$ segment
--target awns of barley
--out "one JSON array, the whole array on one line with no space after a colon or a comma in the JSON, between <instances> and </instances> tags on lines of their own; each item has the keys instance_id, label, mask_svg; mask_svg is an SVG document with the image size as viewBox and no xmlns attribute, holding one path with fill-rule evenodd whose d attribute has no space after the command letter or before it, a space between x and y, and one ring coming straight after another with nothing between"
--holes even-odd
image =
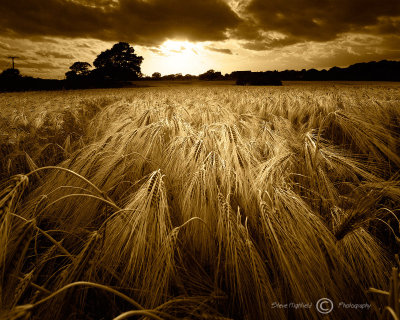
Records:
<instances>
[{"instance_id":1,"label":"awns of barley","mask_svg":"<svg viewBox=\"0 0 400 320\"><path fill-rule=\"evenodd\" d=\"M260 220L266 245L262 248L267 259L274 267L271 271L273 276L279 283L278 287L282 290L278 295L280 296L284 294L290 299L298 301L310 299L318 300L321 295L329 296L333 301L337 299L346 299L351 300L366 299L362 284L357 275L358 271L354 268L355 264L361 269L381 267L381 256L379 252L375 252L377 259L369 261L372 265L366 264L361 248L355 249L352 258L355 262L351 264L346 259L343 251L337 246L336 241L332 233L321 220L318 216L313 213L301 198L297 196L289 190L281 189L276 189L274 194L264 193L260 202ZM319 314L311 310L292 310L297 319L319 319ZM351 314L356 317L358 313L353 310L337 310L335 314L336 318L345 317ZM355 290L342 291L342 287L351 287ZM374 277L367 280L375 283Z\"/></svg>"},{"instance_id":2,"label":"awns of barley","mask_svg":"<svg viewBox=\"0 0 400 320\"><path fill-rule=\"evenodd\" d=\"M0 187L2 189L0 192L0 243L2 247L2 250L0 250L0 270L4 270L2 267L5 263L7 247L9 235L11 224L11 219L10 215L15 209L23 193L29 182L28 176L22 175L16 175L7 181L4 187ZM0 274L0 278L2 278L3 274Z\"/></svg>"},{"instance_id":3,"label":"awns of barley","mask_svg":"<svg viewBox=\"0 0 400 320\"><path fill-rule=\"evenodd\" d=\"M226 288L228 294L231 300L229 304L231 308L230 312L232 317L237 317L254 320L264 318L279 319L283 319L285 316L283 309L275 309L270 307L273 301L278 301L275 291L269 277L267 267L263 261L263 257L259 255L246 227L242 224L240 212L235 213L230 206L228 197L226 198L220 193L218 193L218 220L216 234L219 249L217 259L216 284L221 288Z\"/></svg>"},{"instance_id":4,"label":"awns of barley","mask_svg":"<svg viewBox=\"0 0 400 320\"><path fill-rule=\"evenodd\" d=\"M32 241L36 225L35 221L31 220L16 226L15 235L9 245L5 248L6 254L5 263L2 269L4 279L2 285L3 290L4 292L1 303L4 307L8 308L13 303L14 297L14 290L18 282L18 278L23 269L25 262L27 252Z\"/></svg>"},{"instance_id":5,"label":"awns of barley","mask_svg":"<svg viewBox=\"0 0 400 320\"><path fill-rule=\"evenodd\" d=\"M5 186L3 186L0 192L0 226L4 220L6 215L13 210L15 206L18 202L21 197L23 192L28 185L29 181L28 177L24 175L16 175L11 178L7 181Z\"/></svg>"},{"instance_id":6,"label":"awns of barley","mask_svg":"<svg viewBox=\"0 0 400 320\"><path fill-rule=\"evenodd\" d=\"M53 245L37 258L38 260L37 264L28 272L19 276L15 273L10 275L18 280L17 285L11 284L14 289L9 291L14 293L11 300L10 298L11 303L7 305L9 309L15 308L17 304L25 299L29 299L30 304L35 302L35 301L43 292L47 293L51 292L33 283L39 277L40 273L45 266L48 261L53 255L57 250L57 246ZM26 292L30 285L34 286L41 290L28 291L27 296L24 296ZM8 290L11 288L7 288Z\"/></svg>"},{"instance_id":7,"label":"awns of barley","mask_svg":"<svg viewBox=\"0 0 400 320\"><path fill-rule=\"evenodd\" d=\"M194 145L193 148L194 146L194 151L193 155L195 162L197 162L199 158L200 154L201 151L203 146L203 142L202 140L198 140Z\"/></svg>"},{"instance_id":8,"label":"awns of barley","mask_svg":"<svg viewBox=\"0 0 400 320\"><path fill-rule=\"evenodd\" d=\"M43 278L46 279L43 285L46 286L46 283L51 280L44 274L40 274L43 270L47 271L46 266L50 266L49 262L53 259L58 249L59 246L53 245L43 252L44 253L36 257L36 262L33 267L31 271L25 274L20 280L18 284L18 288L15 292L13 303L14 307L20 300L28 286L39 278ZM29 303L33 303L47 290L43 290L43 287L36 287L36 290L33 290L29 299ZM62 242L61 240L60 244L61 246Z\"/></svg>"},{"instance_id":9,"label":"awns of barley","mask_svg":"<svg viewBox=\"0 0 400 320\"><path fill-rule=\"evenodd\" d=\"M155 208L158 204L160 199L160 190L162 182L162 176L160 172L160 170L158 170L150 175L147 188L148 197L150 198L150 205Z\"/></svg>"},{"instance_id":10,"label":"awns of barley","mask_svg":"<svg viewBox=\"0 0 400 320\"><path fill-rule=\"evenodd\" d=\"M141 288L136 298L147 307L154 307L164 301L174 270L173 256L174 250L172 244L174 239L170 235L172 229L166 196L166 190L160 170L156 170L149 175L146 182L131 197L122 212L112 217L108 223L102 252L99 258L100 265L104 265L113 270L118 270L121 276L121 286L129 285L134 288ZM158 282L158 289L154 291L155 282Z\"/></svg>"},{"instance_id":11,"label":"awns of barley","mask_svg":"<svg viewBox=\"0 0 400 320\"><path fill-rule=\"evenodd\" d=\"M3 184L0 188L0 242L3 248L5 249L7 244L7 239L10 225L10 218L9 214L13 211L21 196L29 181L27 176L23 175L16 175L11 178ZM4 263L5 254L5 250L2 250L0 252L0 264Z\"/></svg>"},{"instance_id":12,"label":"awns of barley","mask_svg":"<svg viewBox=\"0 0 400 320\"><path fill-rule=\"evenodd\" d=\"M34 305L28 305L18 306L10 310L0 310L0 320L26 320L31 319L31 310L33 306Z\"/></svg>"},{"instance_id":13,"label":"awns of barley","mask_svg":"<svg viewBox=\"0 0 400 320\"><path fill-rule=\"evenodd\" d=\"M325 295L335 301L366 301L365 289L372 285L381 288L385 286L390 265L380 244L371 234L370 221L386 206L393 211L399 200L398 184L391 184L380 199L378 190L371 193L371 203L365 192L386 181L399 167L397 134L386 129L387 123L396 132L400 117L392 96L383 94L375 99L385 106L371 108L371 101L349 89L345 92L327 88L310 91L286 87L279 91L226 89L225 93L204 89L154 91L152 95L136 92L134 97L111 105L97 115L89 127L90 135L81 140L83 148L62 165L89 179L122 209L111 208L103 215L104 205L95 199L70 197L56 203L38 223L46 222L41 227L65 238L64 244L68 251L61 250L48 258L43 251L49 246L48 238L37 236L39 256L35 271L30 268L36 244L17 241L30 226L30 220L42 206L40 198L48 196L49 203L71 193L71 188L89 189L88 193L95 192L86 184L63 173L43 177L40 188L25 196L33 205L20 205L21 189L11 197L13 188L10 182L0 189L0 200L7 218L0 226L8 230L6 257L3 266L17 276L15 282L3 282L8 306L18 303L35 303L35 288L27 289L27 283L37 284L52 291L75 280L86 279L121 288L148 308L157 308L180 317L207 319L216 319L220 316L248 319L321 319L315 310L283 310L270 308L272 302L304 301L314 302ZM35 317L44 319L65 318L72 307L80 317L88 309L99 308L97 316L111 317L121 313L125 306L117 299L89 290L74 290L63 293L35 309ZM329 315L332 319L369 318L359 310L335 310ZM29 309L17 308L7 313L10 320L28 313ZM67 152L73 140L64 137L60 143ZM27 221L14 224L14 210ZM27 240L36 238L31 234L25 233ZM25 257L17 260L16 252Z\"/></svg>"},{"instance_id":14,"label":"awns of barley","mask_svg":"<svg viewBox=\"0 0 400 320\"><path fill-rule=\"evenodd\" d=\"M89 273L92 266L93 266L96 253L98 253L98 248L101 244L102 240L102 234L97 231L93 231L87 238L86 242L79 254L75 256L70 264L61 272L57 286L57 289L62 287L70 283L75 281L82 280L83 275Z\"/></svg>"},{"instance_id":15,"label":"awns of barley","mask_svg":"<svg viewBox=\"0 0 400 320\"><path fill-rule=\"evenodd\" d=\"M13 308L15 307L27 288L34 277L35 269L32 269L31 271L27 273L21 278L19 280L18 284L15 289L13 299L12 299L10 307Z\"/></svg>"},{"instance_id":16,"label":"awns of barley","mask_svg":"<svg viewBox=\"0 0 400 320\"><path fill-rule=\"evenodd\" d=\"M336 210L333 218L336 223L335 224L333 232L337 240L341 240L348 234L359 228L363 227L367 227L367 224L375 219L379 215L379 211L376 207L377 204L383 196L383 192L376 192L370 191L361 198L355 201L354 207L350 209L345 211L341 210Z\"/></svg>"},{"instance_id":17,"label":"awns of barley","mask_svg":"<svg viewBox=\"0 0 400 320\"><path fill-rule=\"evenodd\" d=\"M205 164L197 171L192 174L190 178L185 181L182 194L181 213L182 211L182 223L194 217L200 218L204 223L193 224L184 229L182 233L186 234L185 239L188 250L192 251L196 258L203 263L207 263L216 253L215 240L213 236L214 227L217 223L218 216L214 214L218 204L218 185L223 178L223 174L216 165L217 157L214 151L210 153L205 160ZM228 190L231 188L223 186Z\"/></svg>"},{"instance_id":18,"label":"awns of barley","mask_svg":"<svg viewBox=\"0 0 400 320\"><path fill-rule=\"evenodd\" d=\"M397 267L393 267L391 272L390 283L389 287L385 288L387 290L382 290L383 288L370 287L368 291L370 295L370 301L372 309L378 319L398 319L400 316L400 275Z\"/></svg>"},{"instance_id":19,"label":"awns of barley","mask_svg":"<svg viewBox=\"0 0 400 320\"><path fill-rule=\"evenodd\" d=\"M72 257L72 259L69 264L63 267L64 268L57 276L53 284L50 283L53 292L73 282L86 280L85 281L90 280L96 276L95 259L99 259L101 255L102 234L97 231L92 231L87 237L83 247L77 255ZM41 305L34 312L43 319L51 319L56 318L68 311L67 310L68 306L73 305L82 308L87 296L87 290L80 291L77 294L74 289L60 293L54 298L51 306Z\"/></svg>"}]
</instances>

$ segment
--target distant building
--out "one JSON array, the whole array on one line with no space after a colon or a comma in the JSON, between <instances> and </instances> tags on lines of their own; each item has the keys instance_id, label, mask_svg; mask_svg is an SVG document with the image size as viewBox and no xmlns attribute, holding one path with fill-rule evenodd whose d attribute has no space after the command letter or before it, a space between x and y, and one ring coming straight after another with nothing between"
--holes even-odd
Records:
<instances>
[{"instance_id":1,"label":"distant building","mask_svg":"<svg viewBox=\"0 0 400 320\"><path fill-rule=\"evenodd\" d=\"M234 71L231 75L234 80L236 80L236 85L261 85L259 86L267 85L280 86L283 84L279 78L279 72L273 72L269 71L265 72L238 71Z\"/></svg>"}]
</instances>

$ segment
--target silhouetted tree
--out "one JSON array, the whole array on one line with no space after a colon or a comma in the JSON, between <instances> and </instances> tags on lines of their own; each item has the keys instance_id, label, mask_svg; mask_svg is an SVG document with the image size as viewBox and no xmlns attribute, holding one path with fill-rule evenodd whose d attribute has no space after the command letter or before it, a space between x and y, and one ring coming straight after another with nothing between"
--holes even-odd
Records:
<instances>
[{"instance_id":1,"label":"silhouetted tree","mask_svg":"<svg viewBox=\"0 0 400 320\"><path fill-rule=\"evenodd\" d=\"M183 78L182 73L177 73L174 75L174 79L177 80L182 80Z\"/></svg>"},{"instance_id":2,"label":"silhouetted tree","mask_svg":"<svg viewBox=\"0 0 400 320\"><path fill-rule=\"evenodd\" d=\"M155 72L152 74L152 78L154 79L158 79L157 80L161 78L161 73L157 72Z\"/></svg>"},{"instance_id":3,"label":"silhouetted tree","mask_svg":"<svg viewBox=\"0 0 400 320\"><path fill-rule=\"evenodd\" d=\"M221 72L215 72L212 68L205 73L199 75L199 79L202 80L222 80L223 78Z\"/></svg>"},{"instance_id":4,"label":"silhouetted tree","mask_svg":"<svg viewBox=\"0 0 400 320\"><path fill-rule=\"evenodd\" d=\"M125 42L119 42L109 49L100 53L94 61L93 63L96 68L93 73L94 76L100 78L116 80L135 80L141 76L141 70L140 66L143 60L143 57L136 55L134 48Z\"/></svg>"},{"instance_id":5,"label":"silhouetted tree","mask_svg":"<svg viewBox=\"0 0 400 320\"><path fill-rule=\"evenodd\" d=\"M198 77L190 74L185 74L187 75L183 76L183 79L188 80L194 80Z\"/></svg>"},{"instance_id":6,"label":"silhouetted tree","mask_svg":"<svg viewBox=\"0 0 400 320\"><path fill-rule=\"evenodd\" d=\"M79 77L81 77L79 78L87 76L91 73L90 72L89 68L91 68L91 64L87 62L76 62L68 68L71 70L65 73L67 79L75 79Z\"/></svg>"},{"instance_id":7,"label":"silhouetted tree","mask_svg":"<svg viewBox=\"0 0 400 320\"><path fill-rule=\"evenodd\" d=\"M17 79L22 77L19 70L14 68L10 68L5 70L0 74L0 77L3 79L8 79L12 80Z\"/></svg>"}]
</instances>

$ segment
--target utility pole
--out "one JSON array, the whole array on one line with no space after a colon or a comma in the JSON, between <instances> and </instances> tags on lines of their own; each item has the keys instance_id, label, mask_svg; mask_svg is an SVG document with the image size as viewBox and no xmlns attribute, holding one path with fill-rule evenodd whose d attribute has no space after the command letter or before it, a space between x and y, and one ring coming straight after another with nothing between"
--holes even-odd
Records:
<instances>
[{"instance_id":1,"label":"utility pole","mask_svg":"<svg viewBox=\"0 0 400 320\"><path fill-rule=\"evenodd\" d=\"M8 59L9 57L12 61L12 69L14 70L15 69L14 64L14 59L19 58L20 57L14 56L9 56Z\"/></svg>"}]
</instances>

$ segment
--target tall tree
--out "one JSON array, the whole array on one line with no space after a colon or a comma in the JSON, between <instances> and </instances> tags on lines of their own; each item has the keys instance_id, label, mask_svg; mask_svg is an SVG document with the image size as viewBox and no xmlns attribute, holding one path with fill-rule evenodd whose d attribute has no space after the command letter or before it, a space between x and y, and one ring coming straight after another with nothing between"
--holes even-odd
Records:
<instances>
[{"instance_id":1,"label":"tall tree","mask_svg":"<svg viewBox=\"0 0 400 320\"><path fill-rule=\"evenodd\" d=\"M129 43L123 42L119 42L109 49L100 53L93 63L96 68L94 75L115 80L135 80L141 76L141 70L140 66L143 60L143 57L136 55L134 48L129 45Z\"/></svg>"}]
</instances>

